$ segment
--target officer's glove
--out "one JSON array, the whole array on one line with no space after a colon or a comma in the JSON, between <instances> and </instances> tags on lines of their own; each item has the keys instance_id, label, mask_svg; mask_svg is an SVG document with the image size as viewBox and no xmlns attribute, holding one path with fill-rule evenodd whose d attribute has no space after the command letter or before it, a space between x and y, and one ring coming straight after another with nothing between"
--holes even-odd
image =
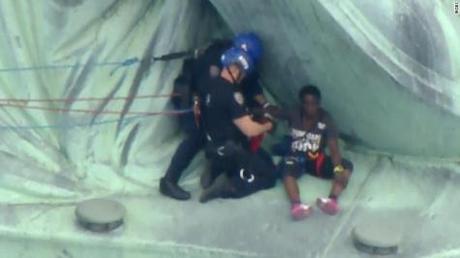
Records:
<instances>
[{"instance_id":1,"label":"officer's glove","mask_svg":"<svg viewBox=\"0 0 460 258\"><path fill-rule=\"evenodd\" d=\"M280 117L281 113L281 109L277 106L271 104L267 102L263 105L264 115L266 117L272 121L275 121Z\"/></svg>"},{"instance_id":2,"label":"officer's glove","mask_svg":"<svg viewBox=\"0 0 460 258\"><path fill-rule=\"evenodd\" d=\"M264 124L270 122L273 124L272 129L268 132L271 133L272 133L276 131L276 121L272 119L273 117L269 114L267 113L265 108L255 108L251 110L251 112L253 121L258 122L256 123Z\"/></svg>"},{"instance_id":3,"label":"officer's glove","mask_svg":"<svg viewBox=\"0 0 460 258\"><path fill-rule=\"evenodd\" d=\"M266 121L265 113L265 109L259 107L257 108L253 108L250 112L251 116L253 121L260 123L264 123L262 122Z\"/></svg>"}]
</instances>

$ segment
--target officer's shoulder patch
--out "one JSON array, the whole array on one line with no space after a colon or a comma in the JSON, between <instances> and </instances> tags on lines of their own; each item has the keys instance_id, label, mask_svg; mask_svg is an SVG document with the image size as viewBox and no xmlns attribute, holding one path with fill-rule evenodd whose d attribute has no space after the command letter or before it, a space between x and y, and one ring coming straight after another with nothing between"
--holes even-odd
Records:
<instances>
[{"instance_id":1,"label":"officer's shoulder patch","mask_svg":"<svg viewBox=\"0 0 460 258\"><path fill-rule=\"evenodd\" d=\"M234 94L234 98L236 102L240 105L243 105L244 103L244 99L243 95L239 92L235 92Z\"/></svg>"},{"instance_id":2,"label":"officer's shoulder patch","mask_svg":"<svg viewBox=\"0 0 460 258\"><path fill-rule=\"evenodd\" d=\"M211 65L209 68L209 74L211 78L215 78L219 76L220 72L220 68L219 67L215 65Z\"/></svg>"}]
</instances>

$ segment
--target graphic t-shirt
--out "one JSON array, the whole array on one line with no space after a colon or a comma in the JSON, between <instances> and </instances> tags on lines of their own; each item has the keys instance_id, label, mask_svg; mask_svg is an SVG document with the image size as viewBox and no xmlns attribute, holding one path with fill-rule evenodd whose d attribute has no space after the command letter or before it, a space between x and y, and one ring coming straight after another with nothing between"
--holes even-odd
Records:
<instances>
[{"instance_id":1,"label":"graphic t-shirt","mask_svg":"<svg viewBox=\"0 0 460 258\"><path fill-rule=\"evenodd\" d=\"M299 108L288 113L288 120L290 128L290 136L292 137L291 150L292 154L305 153L311 159L315 159L319 153L323 153L326 147L328 139L339 136L338 135L337 129L333 120L327 111L321 109L318 121L315 122L311 128L306 128L305 119L303 115L303 111Z\"/></svg>"}]
</instances>

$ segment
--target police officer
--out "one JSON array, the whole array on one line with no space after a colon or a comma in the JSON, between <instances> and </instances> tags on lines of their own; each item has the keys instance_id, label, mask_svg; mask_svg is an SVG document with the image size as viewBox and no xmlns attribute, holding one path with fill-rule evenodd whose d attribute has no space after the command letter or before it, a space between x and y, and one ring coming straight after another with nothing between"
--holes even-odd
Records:
<instances>
[{"instance_id":1,"label":"police officer","mask_svg":"<svg viewBox=\"0 0 460 258\"><path fill-rule=\"evenodd\" d=\"M249 54L239 48L231 48L225 52L222 58L223 68L219 77L212 79L205 98L205 104L203 110L203 123L207 139L206 154L211 164L212 185L204 191L200 198L201 203L217 197L228 198L237 198L245 196L262 189L272 187L276 182L275 167L271 159L260 153L250 153L248 138L263 134L271 130L273 126L272 122L258 123L252 120L242 93L240 83L246 76L250 75L255 66Z\"/></svg>"},{"instance_id":2,"label":"police officer","mask_svg":"<svg viewBox=\"0 0 460 258\"><path fill-rule=\"evenodd\" d=\"M164 177L160 180L160 192L165 195L178 200L186 200L190 198L190 194L177 185L182 173L188 166L199 151L203 148L205 141L203 130L200 118L200 97L207 89L211 85L210 81L212 78L219 77L221 70L221 57L223 52L233 46L243 50L257 63L261 58L263 52L261 40L253 33L243 33L238 35L233 40L219 40L215 41L208 47L196 58L185 60L181 74L175 81L175 92L183 96L172 100L178 110L193 106L194 113L184 114L179 117L181 127L185 130L186 134L185 138L178 147L173 157ZM244 77L242 93L247 101L247 105L252 107L259 106L268 111L277 109L268 103L258 82L258 72L254 72Z\"/></svg>"}]
</instances>

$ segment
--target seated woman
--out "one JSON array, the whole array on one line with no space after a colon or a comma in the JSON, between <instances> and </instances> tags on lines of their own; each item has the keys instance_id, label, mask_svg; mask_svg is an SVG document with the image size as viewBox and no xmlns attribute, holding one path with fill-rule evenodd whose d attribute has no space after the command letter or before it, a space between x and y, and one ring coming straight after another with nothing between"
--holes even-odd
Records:
<instances>
[{"instance_id":1,"label":"seated woman","mask_svg":"<svg viewBox=\"0 0 460 258\"><path fill-rule=\"evenodd\" d=\"M296 179L304 173L308 173L321 178L333 180L332 188L328 197L317 199L317 204L320 209L327 214L334 215L339 212L339 206L337 200L342 191L346 188L349 179L353 170L353 166L351 162L342 158L338 145L338 133L333 121L328 112L321 108L321 93L317 87L310 85L302 88L299 93L299 98L301 106L291 112L287 112L280 117L288 120L290 129L291 143L291 148L289 152L282 160L281 165L285 189L291 202L291 214L294 220L298 220L306 218L312 212L312 207L301 202L298 185ZM330 156L326 156L324 152L327 146L329 148Z\"/></svg>"}]
</instances>

